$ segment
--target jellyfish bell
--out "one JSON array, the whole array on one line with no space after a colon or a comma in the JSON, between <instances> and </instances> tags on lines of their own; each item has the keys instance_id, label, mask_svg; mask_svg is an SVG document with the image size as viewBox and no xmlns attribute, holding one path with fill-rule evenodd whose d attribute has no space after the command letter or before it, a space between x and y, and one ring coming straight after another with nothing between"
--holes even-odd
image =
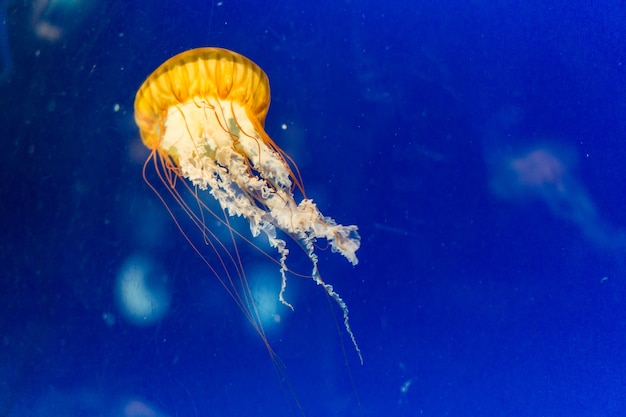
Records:
<instances>
[{"instance_id":1,"label":"jellyfish bell","mask_svg":"<svg viewBox=\"0 0 626 417\"><path fill-rule=\"evenodd\" d=\"M311 264L310 277L335 300L342 310L345 327L361 360L361 354L350 326L347 305L331 285L325 282L319 272L315 244L318 239L325 239L332 251L340 253L353 265L357 264L356 252L360 245L360 238L355 225L345 226L322 214L313 200L307 197L296 165L269 137L263 128L270 101L269 81L262 69L243 55L221 48L198 48L181 53L166 61L149 76L137 92L135 103L135 118L144 144L153 151L144 166L144 177L148 183L147 170L151 165L175 201L201 232L206 246L210 247L215 259L210 259L177 222L179 229L237 303L267 344L260 319L247 283L245 270L237 245L237 240L255 245L230 223L230 217L241 217L247 221L253 238L263 234L276 253L282 282L277 297L285 306L292 307L284 296L290 271L286 263L290 248L278 231L290 237L303 249ZM209 215L227 227L232 242L227 247L207 222ZM212 209L198 195L207 192L219 203L220 210ZM193 208L182 195L183 189L196 197L197 205ZM298 203L294 194L299 192L303 196ZM150 185L164 201L155 186ZM168 206L175 221L176 217Z\"/></svg>"}]
</instances>

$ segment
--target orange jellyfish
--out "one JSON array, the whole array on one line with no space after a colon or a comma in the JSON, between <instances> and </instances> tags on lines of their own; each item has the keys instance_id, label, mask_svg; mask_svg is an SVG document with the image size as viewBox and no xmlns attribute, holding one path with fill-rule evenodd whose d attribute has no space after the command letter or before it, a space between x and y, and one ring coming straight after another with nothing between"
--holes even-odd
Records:
<instances>
[{"instance_id":1,"label":"orange jellyfish","mask_svg":"<svg viewBox=\"0 0 626 417\"><path fill-rule=\"evenodd\" d=\"M306 196L298 170L293 160L276 145L263 129L270 102L269 80L263 70L244 56L226 49L214 48L198 48L181 53L166 61L149 76L137 92L135 103L135 118L143 142L152 152L144 166L144 178L165 204L164 198L148 180L147 171L151 165L173 198L199 229L213 259L208 258L203 249L194 243L177 221L178 228L244 312L271 351L252 300L243 265L237 246L237 240L255 245L230 223L229 217L244 217L248 222L252 236L264 235L276 252L281 278L281 288L277 297L284 305L293 308L284 297L289 269L286 262L290 249L279 231L293 239L304 251L312 266L310 277L334 299L342 310L345 327L362 362L361 354L350 326L347 305L331 285L323 280L318 269L318 258L315 252L317 239L325 239L333 252L338 252L354 265L358 262L356 254L361 242L356 225L344 226L323 215L312 200ZM228 228L231 240L229 249L206 224L207 216L212 216ZM221 211L209 207L199 195L208 192L219 204ZM192 207L180 192L188 192L196 199ZM166 203L167 208L176 222L176 216ZM302 194L299 203L293 193Z\"/></svg>"}]
</instances>

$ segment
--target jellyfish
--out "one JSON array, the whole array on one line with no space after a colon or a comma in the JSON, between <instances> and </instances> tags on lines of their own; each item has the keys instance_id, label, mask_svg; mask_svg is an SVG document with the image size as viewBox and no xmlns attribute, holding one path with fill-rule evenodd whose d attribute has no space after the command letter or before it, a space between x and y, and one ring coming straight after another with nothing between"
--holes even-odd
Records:
<instances>
[{"instance_id":1,"label":"jellyfish","mask_svg":"<svg viewBox=\"0 0 626 417\"><path fill-rule=\"evenodd\" d=\"M225 49L208 47L189 50L170 58L152 73L138 90L135 101L135 118L143 142L151 151L143 169L144 178L165 204L164 199L148 178L148 169L154 169L173 199L201 232L204 243L215 256L212 261L192 240L177 220L172 209L166 205L181 232L244 312L271 351L253 303L236 240L250 242L230 221L239 216L247 221L252 237L264 235L270 246L276 251L275 260L280 271L281 283L278 300L293 309L285 297L288 273L292 273L286 263L290 250L286 236L299 245L310 261L312 271L309 276L341 307L345 327L362 364L362 356L350 325L347 305L331 285L323 280L318 268L317 241L323 238L333 252L341 253L353 266L358 263L356 252L361 244L357 226L339 224L331 218L323 215L313 200L307 197L296 163L265 133L264 124L270 101L269 79L260 67L242 55ZM228 228L233 249L229 250L206 222L209 215ZM207 193L219 203L219 209L212 208L200 197ZM183 192L190 194L195 201L191 206L183 196Z\"/></svg>"}]
</instances>

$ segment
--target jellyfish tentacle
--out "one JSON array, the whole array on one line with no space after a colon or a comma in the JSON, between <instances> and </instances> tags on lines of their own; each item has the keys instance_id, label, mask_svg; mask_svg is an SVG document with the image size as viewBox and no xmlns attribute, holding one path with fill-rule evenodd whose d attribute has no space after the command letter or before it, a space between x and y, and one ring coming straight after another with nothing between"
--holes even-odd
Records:
<instances>
[{"instance_id":1,"label":"jellyfish tentacle","mask_svg":"<svg viewBox=\"0 0 626 417\"><path fill-rule=\"evenodd\" d=\"M356 337L351 328L349 320L349 310L347 305L341 297L334 290L333 286L329 284L324 283L321 279L318 274L317 276L313 275L317 283L323 286L328 295L335 300L342 310L344 326L358 355L361 365L363 365L363 357L361 351L357 342Z\"/></svg>"}]
</instances>

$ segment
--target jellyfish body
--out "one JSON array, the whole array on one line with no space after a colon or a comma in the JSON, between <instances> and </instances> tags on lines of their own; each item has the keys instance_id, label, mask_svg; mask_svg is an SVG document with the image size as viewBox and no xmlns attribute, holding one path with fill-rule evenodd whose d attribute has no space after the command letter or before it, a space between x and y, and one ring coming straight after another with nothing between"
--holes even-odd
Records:
<instances>
[{"instance_id":1,"label":"jellyfish body","mask_svg":"<svg viewBox=\"0 0 626 417\"><path fill-rule=\"evenodd\" d=\"M276 231L282 231L299 243L312 263L311 277L339 304L343 312L345 326L360 357L360 352L349 324L347 306L331 285L324 282L318 270L318 260L315 251L315 240L325 239L333 251L341 254L355 266L358 262L356 254L361 242L355 225L344 226L323 215L312 200L306 197L297 168L289 164L290 159L267 135L263 127L270 101L269 82L265 73L255 64L240 54L220 48L200 48L184 52L168 60L150 75L138 91L135 102L135 118L145 145L153 151L151 159L168 189L203 232L208 232L200 216L194 215L176 190L178 178L183 177L193 185L193 189L209 192L219 204L224 214L222 222L229 226L228 216L244 217L248 222L253 236L265 235L271 247L277 250L282 282L278 297L283 304L292 307L284 298L288 270L286 260L289 253L287 242ZM294 193L297 187L303 196L300 202L296 202ZM250 318L255 326L259 326L256 319Z\"/></svg>"}]
</instances>

